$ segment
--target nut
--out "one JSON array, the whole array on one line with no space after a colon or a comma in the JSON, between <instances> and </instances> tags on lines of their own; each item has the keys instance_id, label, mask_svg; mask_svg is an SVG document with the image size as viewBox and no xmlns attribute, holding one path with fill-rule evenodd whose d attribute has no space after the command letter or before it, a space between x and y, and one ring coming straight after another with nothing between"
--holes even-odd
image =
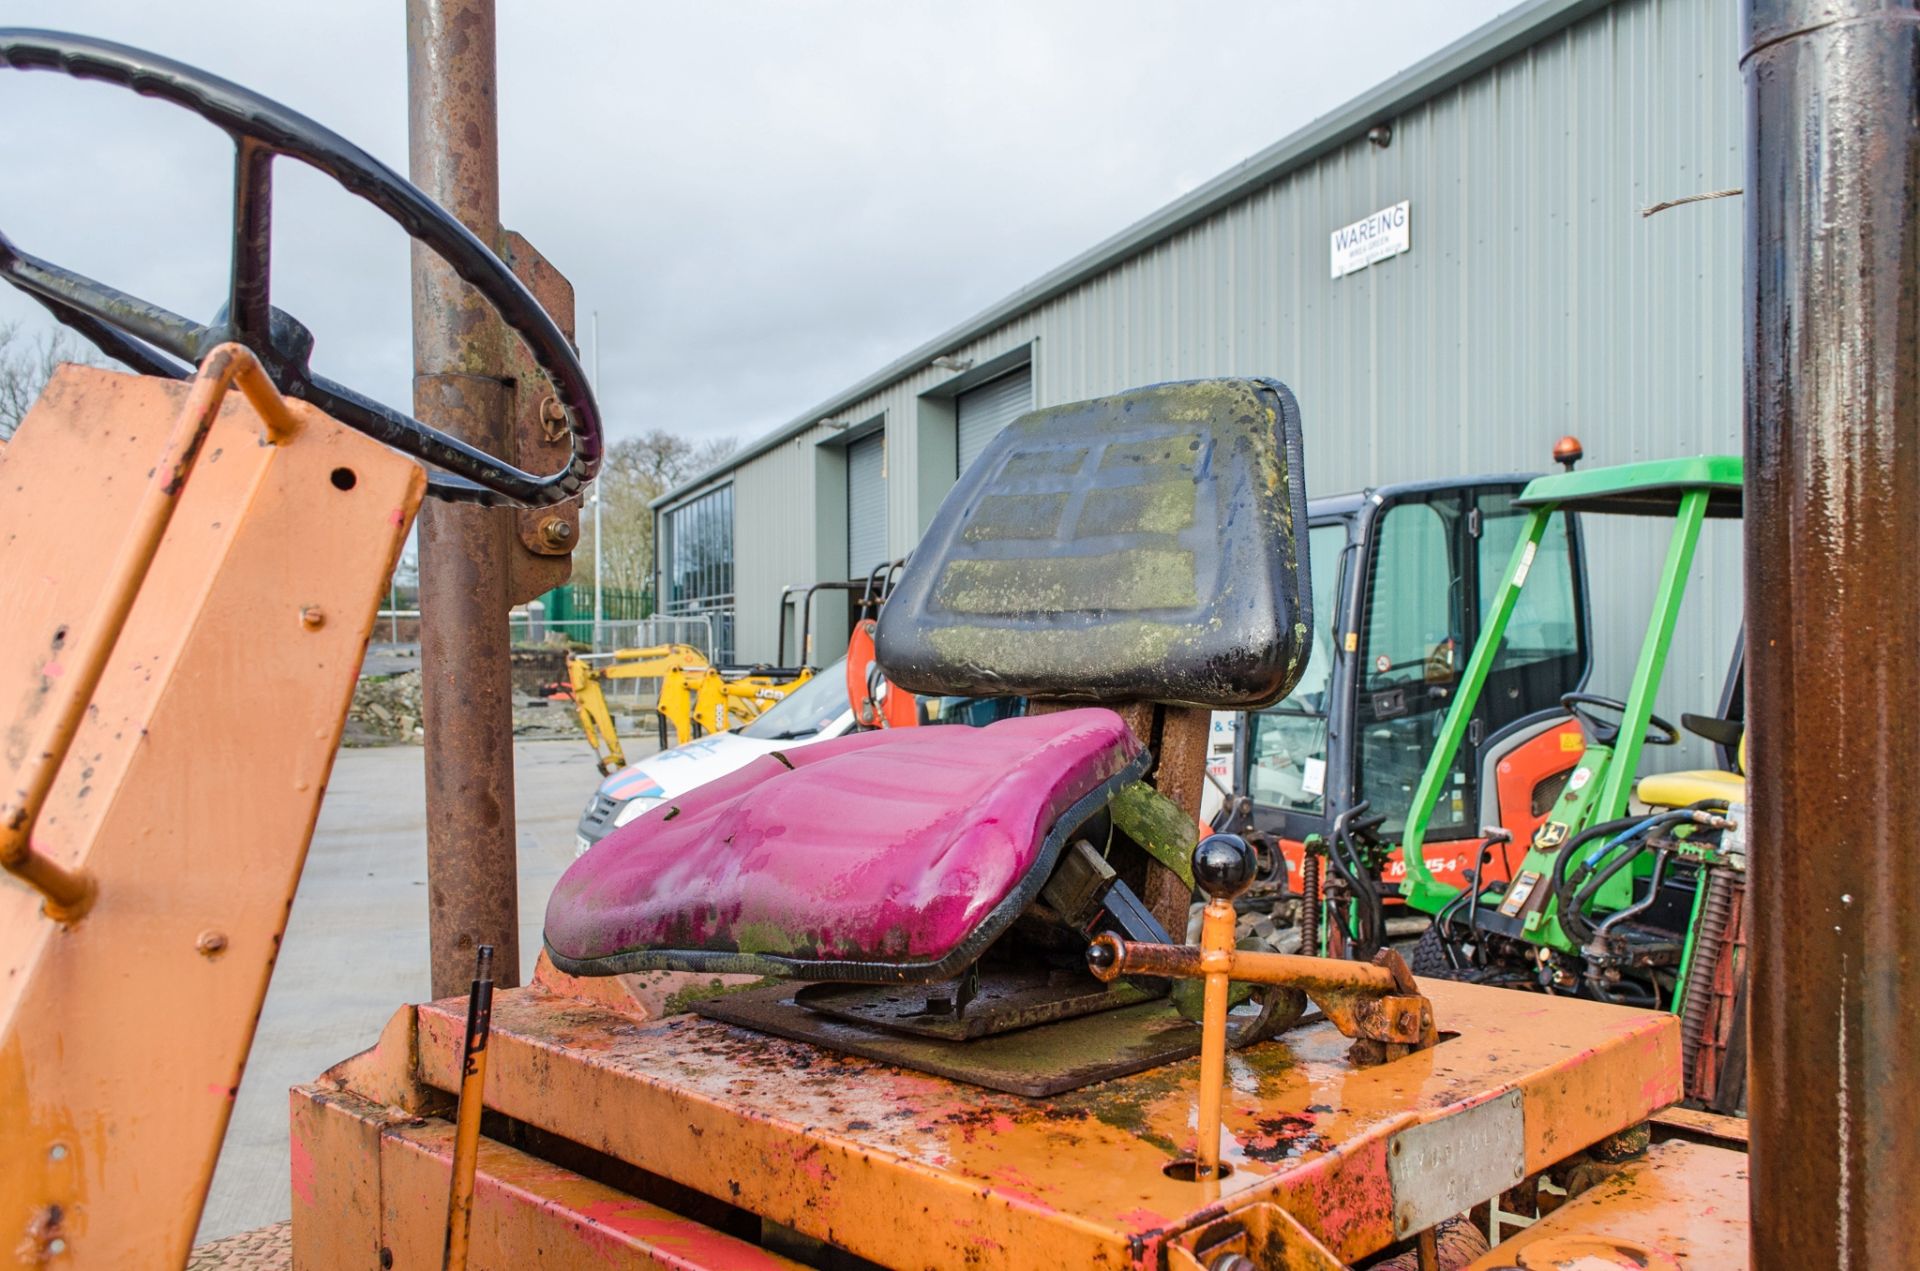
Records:
<instances>
[{"instance_id":1,"label":"nut","mask_svg":"<svg viewBox=\"0 0 1920 1271\"><path fill-rule=\"evenodd\" d=\"M571 522L563 517L555 515L544 518L539 524L538 531L541 542L549 548L558 550L567 548L574 538L575 530Z\"/></svg>"}]
</instances>

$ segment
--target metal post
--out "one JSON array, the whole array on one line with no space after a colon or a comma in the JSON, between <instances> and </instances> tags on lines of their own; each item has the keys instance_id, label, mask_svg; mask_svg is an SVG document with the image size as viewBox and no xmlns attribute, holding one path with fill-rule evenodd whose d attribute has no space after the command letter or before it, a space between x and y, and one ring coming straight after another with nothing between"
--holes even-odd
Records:
<instances>
[{"instance_id":1,"label":"metal post","mask_svg":"<svg viewBox=\"0 0 1920 1271\"><path fill-rule=\"evenodd\" d=\"M1911 1123L1919 1099L1920 883L1912 847L1920 812L1920 700L1913 669L1920 644L1920 593L1914 568L1920 528L1920 139L1913 112L1920 95L1920 0L1746 0L1744 73L1747 87L1745 553L1750 738L1752 1263L1763 1271L1819 1267L1880 1271L1913 1265L1913 1216L1920 1211L1920 1140Z\"/></svg>"},{"instance_id":2,"label":"metal post","mask_svg":"<svg viewBox=\"0 0 1920 1271\"><path fill-rule=\"evenodd\" d=\"M594 543L594 624L590 645L595 652L601 651L604 615L603 604L603 582L602 483L596 481L592 488ZM598 311L592 312L592 388L597 401L600 390L600 349Z\"/></svg>"},{"instance_id":3,"label":"metal post","mask_svg":"<svg viewBox=\"0 0 1920 1271\"><path fill-rule=\"evenodd\" d=\"M464 989L478 945L495 946L501 986L517 985L520 970L511 711L508 565L515 538L511 512L428 502L419 520L421 639L428 826L428 888L433 994L442 998ZM407 0L410 169L412 180L489 244L499 241L494 0ZM414 258L415 415L492 453L511 453L504 333L490 309L438 259L416 248Z\"/></svg>"}]
</instances>

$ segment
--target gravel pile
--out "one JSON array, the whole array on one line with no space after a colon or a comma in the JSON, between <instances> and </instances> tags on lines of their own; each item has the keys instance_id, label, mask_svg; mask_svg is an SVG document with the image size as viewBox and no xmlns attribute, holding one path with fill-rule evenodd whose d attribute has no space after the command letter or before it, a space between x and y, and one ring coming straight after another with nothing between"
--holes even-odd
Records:
<instances>
[{"instance_id":1,"label":"gravel pile","mask_svg":"<svg viewBox=\"0 0 1920 1271\"><path fill-rule=\"evenodd\" d=\"M364 676L357 683L349 713L344 745L378 745L406 742L418 743L421 739L421 673L416 670L385 676Z\"/></svg>"}]
</instances>

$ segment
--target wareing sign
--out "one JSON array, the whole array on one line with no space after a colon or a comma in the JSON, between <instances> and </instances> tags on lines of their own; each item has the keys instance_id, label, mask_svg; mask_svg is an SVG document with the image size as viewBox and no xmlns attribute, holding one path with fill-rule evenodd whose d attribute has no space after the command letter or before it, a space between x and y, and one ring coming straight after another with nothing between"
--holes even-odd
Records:
<instances>
[{"instance_id":1,"label":"wareing sign","mask_svg":"<svg viewBox=\"0 0 1920 1271\"><path fill-rule=\"evenodd\" d=\"M1387 258L1408 251L1410 247L1410 201L1403 201L1333 232L1330 236L1331 254L1331 277L1336 279Z\"/></svg>"}]
</instances>

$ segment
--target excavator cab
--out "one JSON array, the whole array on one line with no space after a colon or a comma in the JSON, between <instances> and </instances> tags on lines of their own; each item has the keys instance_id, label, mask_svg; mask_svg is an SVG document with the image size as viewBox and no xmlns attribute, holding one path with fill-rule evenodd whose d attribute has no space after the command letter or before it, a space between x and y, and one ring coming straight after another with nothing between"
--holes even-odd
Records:
<instances>
[{"instance_id":1,"label":"excavator cab","mask_svg":"<svg viewBox=\"0 0 1920 1271\"><path fill-rule=\"evenodd\" d=\"M1311 660L1299 683L1280 703L1247 716L1236 746L1236 802L1215 825L1253 834L1276 845L1267 885L1280 893L1323 895L1317 883L1353 838L1360 866L1395 885L1407 872L1400 849L1418 781L1461 684L1467 655L1488 623L1488 609L1526 515L1515 502L1531 478L1524 475L1489 475L1463 479L1395 484L1310 501L1308 538L1318 627ZM1461 885L1491 827L1528 839L1578 760L1584 740L1559 698L1585 684L1592 657L1583 547L1577 515L1554 517L1534 563L1534 581L1493 684L1481 696L1423 840L1427 872L1450 885Z\"/></svg>"}]
</instances>

